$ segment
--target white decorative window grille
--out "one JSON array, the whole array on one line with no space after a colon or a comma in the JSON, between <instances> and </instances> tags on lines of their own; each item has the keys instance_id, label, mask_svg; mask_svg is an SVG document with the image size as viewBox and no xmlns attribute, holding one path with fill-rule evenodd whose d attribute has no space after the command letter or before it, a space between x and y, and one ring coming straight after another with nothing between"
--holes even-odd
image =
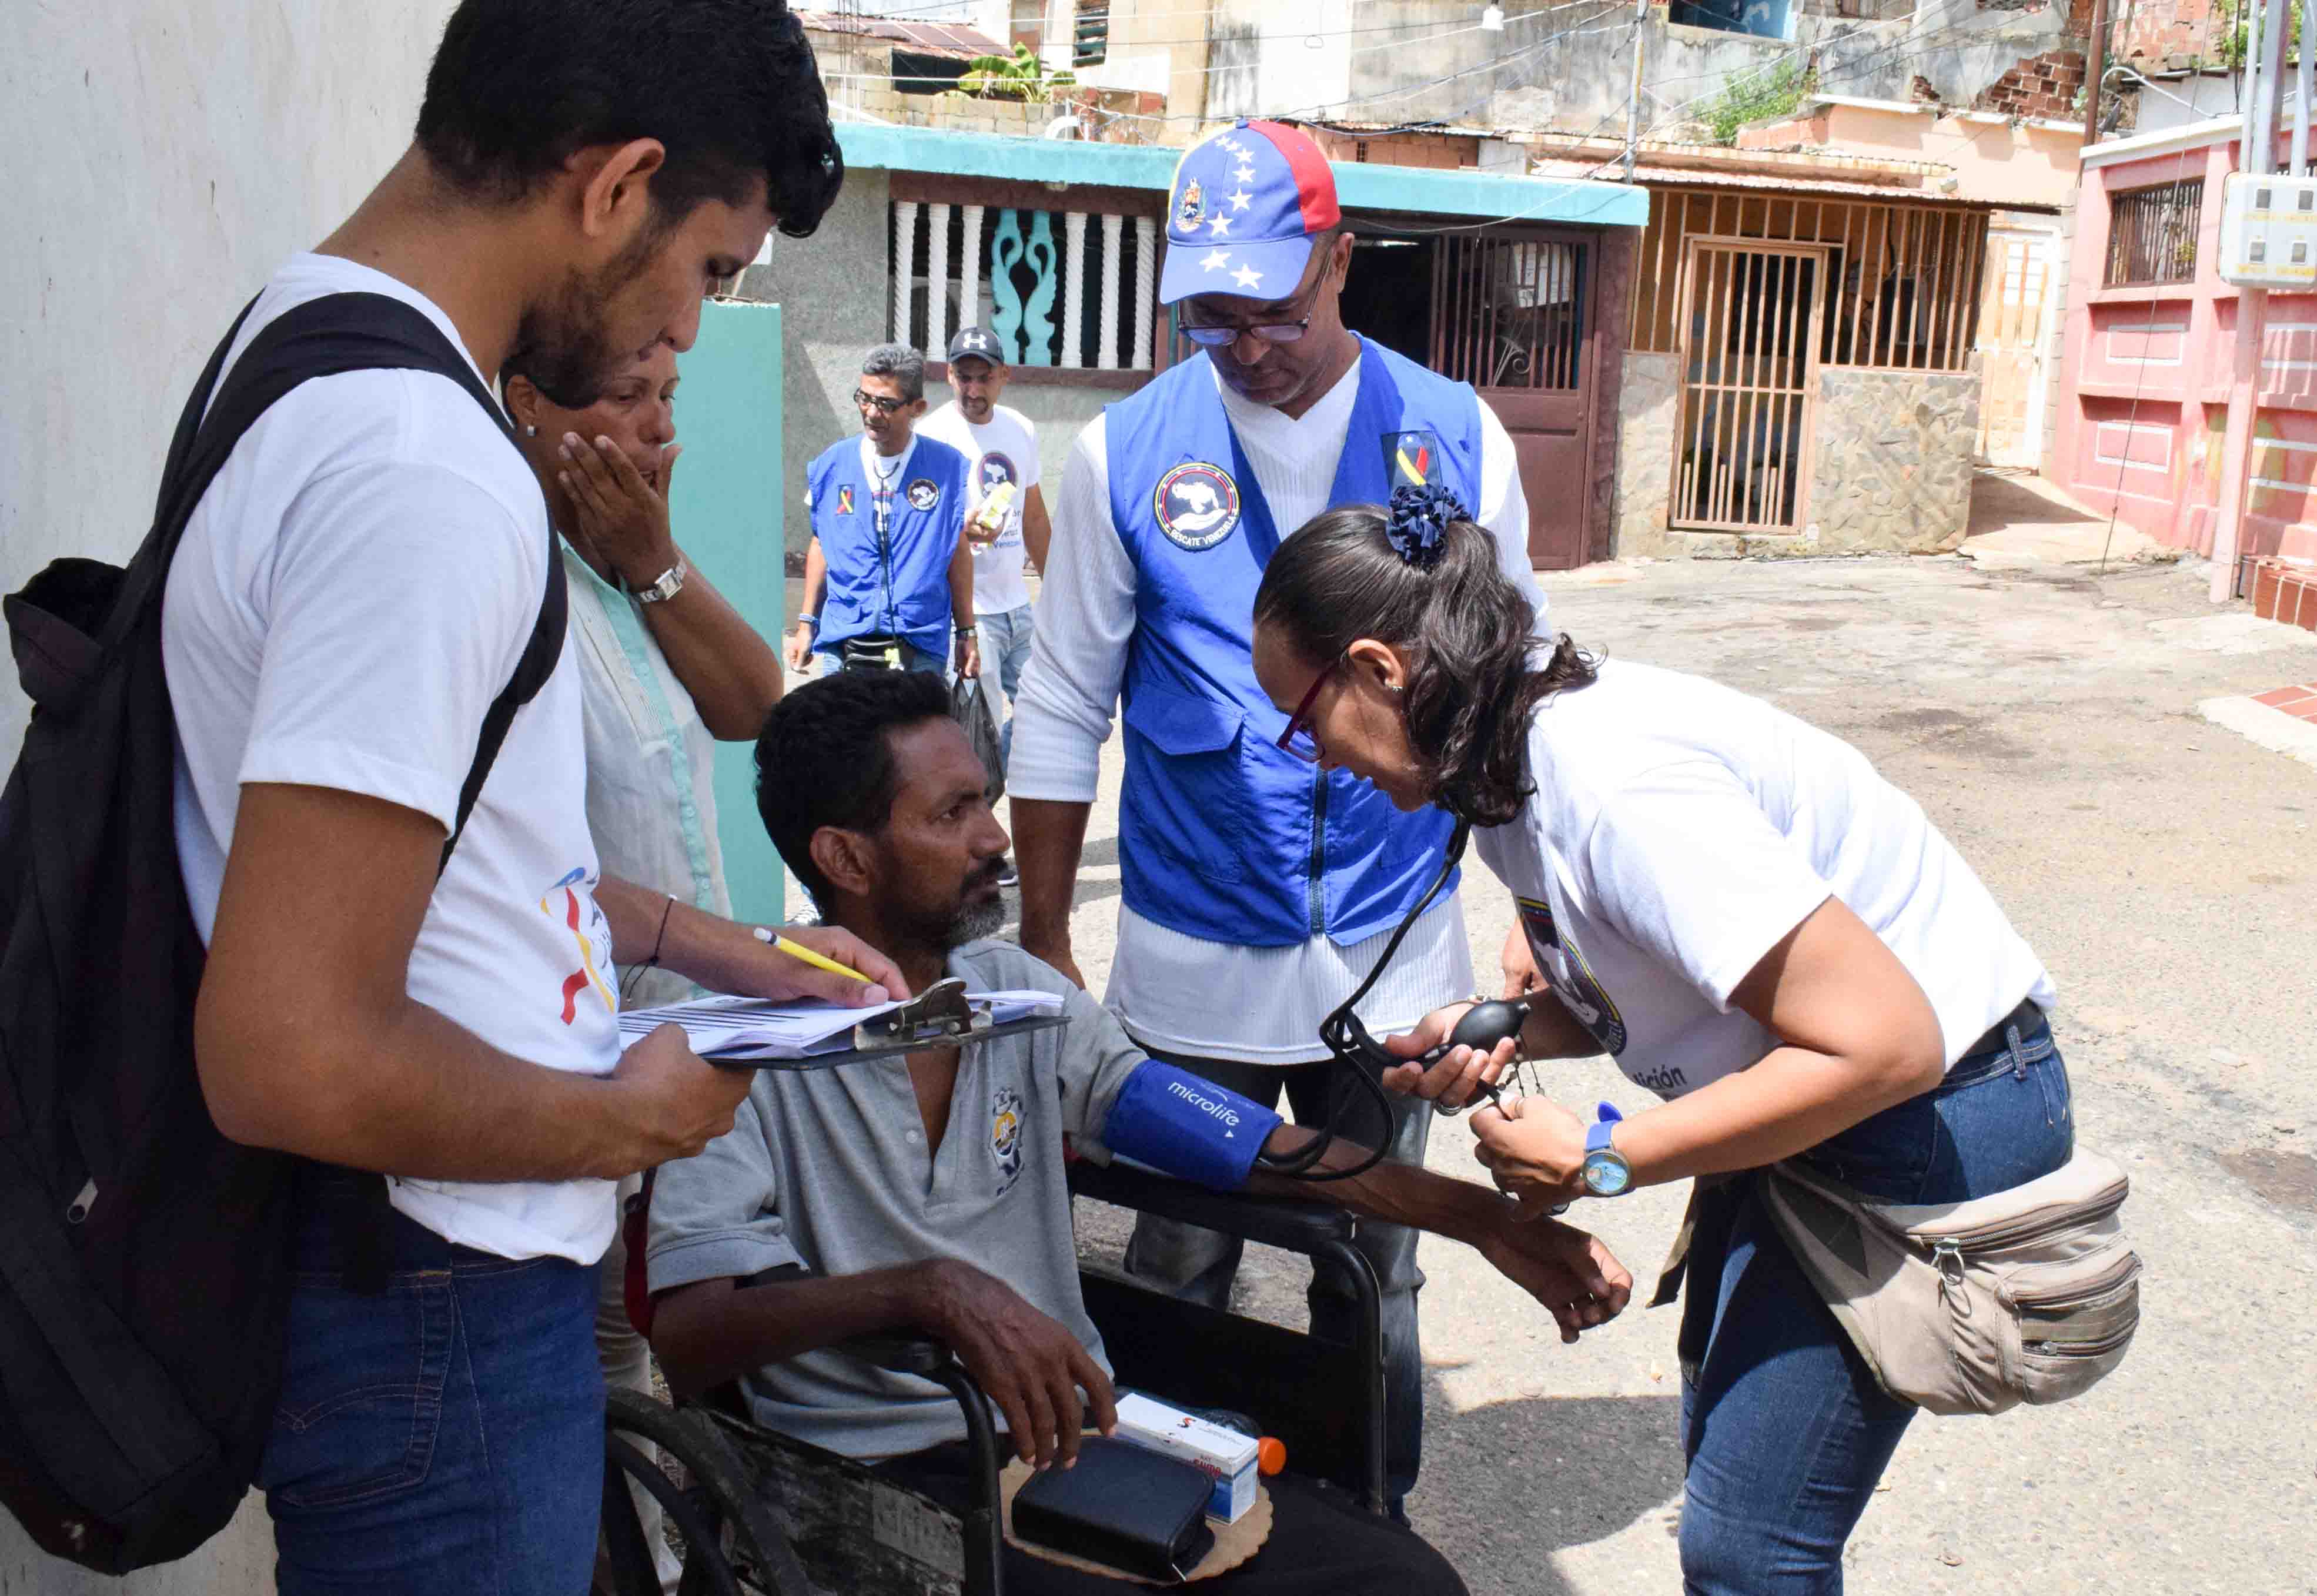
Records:
<instances>
[{"instance_id":1,"label":"white decorative window grille","mask_svg":"<svg viewBox=\"0 0 2317 1596\"><path fill-rule=\"evenodd\" d=\"M1157 224L1155 217L898 200L891 204L890 335L941 360L952 334L965 325L980 325L999 338L1013 366L1102 370L1145 370L1153 364L1153 307L1157 288Z\"/></svg>"}]
</instances>

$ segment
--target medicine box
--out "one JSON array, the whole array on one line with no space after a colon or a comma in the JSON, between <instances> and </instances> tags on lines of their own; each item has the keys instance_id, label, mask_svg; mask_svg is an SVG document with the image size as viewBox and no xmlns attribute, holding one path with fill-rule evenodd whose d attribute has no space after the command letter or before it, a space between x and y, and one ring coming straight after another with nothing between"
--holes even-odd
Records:
<instances>
[{"instance_id":1,"label":"medicine box","mask_svg":"<svg viewBox=\"0 0 2317 1596\"><path fill-rule=\"evenodd\" d=\"M1189 1463L1209 1475L1215 1483L1206 1510L1207 1517L1227 1523L1235 1522L1254 1506L1259 1448L1256 1439L1191 1414L1139 1393L1124 1393L1118 1397L1116 1440Z\"/></svg>"}]
</instances>

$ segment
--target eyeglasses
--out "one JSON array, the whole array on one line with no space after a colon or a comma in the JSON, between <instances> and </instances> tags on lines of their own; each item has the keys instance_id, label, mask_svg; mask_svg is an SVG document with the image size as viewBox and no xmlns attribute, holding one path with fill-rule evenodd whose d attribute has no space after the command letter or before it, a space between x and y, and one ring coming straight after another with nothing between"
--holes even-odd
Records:
<instances>
[{"instance_id":1,"label":"eyeglasses","mask_svg":"<svg viewBox=\"0 0 2317 1596\"><path fill-rule=\"evenodd\" d=\"M1203 347L1218 348L1236 343L1243 334L1250 333L1265 343L1278 344L1297 342L1304 336L1316 311L1308 308L1300 320L1249 325L1245 324L1194 325L1185 317L1181 327L1185 335ZM1307 304L1315 299L1327 277L1327 266L1323 264L1320 276L1285 308L1292 311L1299 302Z\"/></svg>"},{"instance_id":2,"label":"eyeglasses","mask_svg":"<svg viewBox=\"0 0 2317 1596\"><path fill-rule=\"evenodd\" d=\"M906 406L909 401L881 396L872 395L856 388L851 397L858 409L873 409L881 415L892 415Z\"/></svg>"},{"instance_id":3,"label":"eyeglasses","mask_svg":"<svg viewBox=\"0 0 2317 1596\"><path fill-rule=\"evenodd\" d=\"M1307 763L1318 763L1326 753L1312 727L1312 711L1321 690L1331 679L1343 661L1340 655L1319 673L1275 742L1279 749Z\"/></svg>"}]
</instances>

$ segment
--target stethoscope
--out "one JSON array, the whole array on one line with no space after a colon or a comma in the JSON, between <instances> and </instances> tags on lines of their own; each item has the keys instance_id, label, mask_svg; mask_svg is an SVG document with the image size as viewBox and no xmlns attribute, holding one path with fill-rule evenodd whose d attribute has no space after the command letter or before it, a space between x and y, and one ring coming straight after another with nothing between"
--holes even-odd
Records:
<instances>
[{"instance_id":1,"label":"stethoscope","mask_svg":"<svg viewBox=\"0 0 2317 1596\"><path fill-rule=\"evenodd\" d=\"M1471 824L1460 818L1445 848L1441 864L1427 889L1402 918L1368 976L1346 999L1323 1020L1318 1030L1335 1064L1366 1092L1388 1134L1391 1111L1389 1095L1377 1078L1382 1070L1405 1064L1431 1065L1463 1045L1490 1052L1506 1038L1516 1036L1531 1010L1524 1000L1493 1000L1476 1003L1463 1016L1445 1041L1417 1057L1406 1058L1389 1051L1373 1037L1354 1012L1384 972L1414 924L1434 904L1460 864L1469 842ZM1390 1135L1383 1135L1360 1163L1337 1171L1315 1169L1333 1146L1349 1098L1347 1093L1334 1103L1327 1122L1313 1139L1293 1152L1278 1156L1258 1153L1256 1166L1274 1174L1314 1182L1346 1180L1366 1172L1385 1159ZM1498 1088L1483 1083L1478 1092L1492 1103L1498 1103Z\"/></svg>"}]
</instances>

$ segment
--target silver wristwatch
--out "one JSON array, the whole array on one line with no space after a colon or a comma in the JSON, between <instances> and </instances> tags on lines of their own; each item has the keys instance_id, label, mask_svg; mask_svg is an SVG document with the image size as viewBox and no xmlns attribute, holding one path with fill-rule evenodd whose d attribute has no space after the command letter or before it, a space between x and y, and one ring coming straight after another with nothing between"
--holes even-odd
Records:
<instances>
[{"instance_id":1,"label":"silver wristwatch","mask_svg":"<svg viewBox=\"0 0 2317 1596\"><path fill-rule=\"evenodd\" d=\"M662 602L673 598L681 591L689 572L688 563L679 555L676 565L663 573L653 584L634 591L635 599L645 604Z\"/></svg>"}]
</instances>

